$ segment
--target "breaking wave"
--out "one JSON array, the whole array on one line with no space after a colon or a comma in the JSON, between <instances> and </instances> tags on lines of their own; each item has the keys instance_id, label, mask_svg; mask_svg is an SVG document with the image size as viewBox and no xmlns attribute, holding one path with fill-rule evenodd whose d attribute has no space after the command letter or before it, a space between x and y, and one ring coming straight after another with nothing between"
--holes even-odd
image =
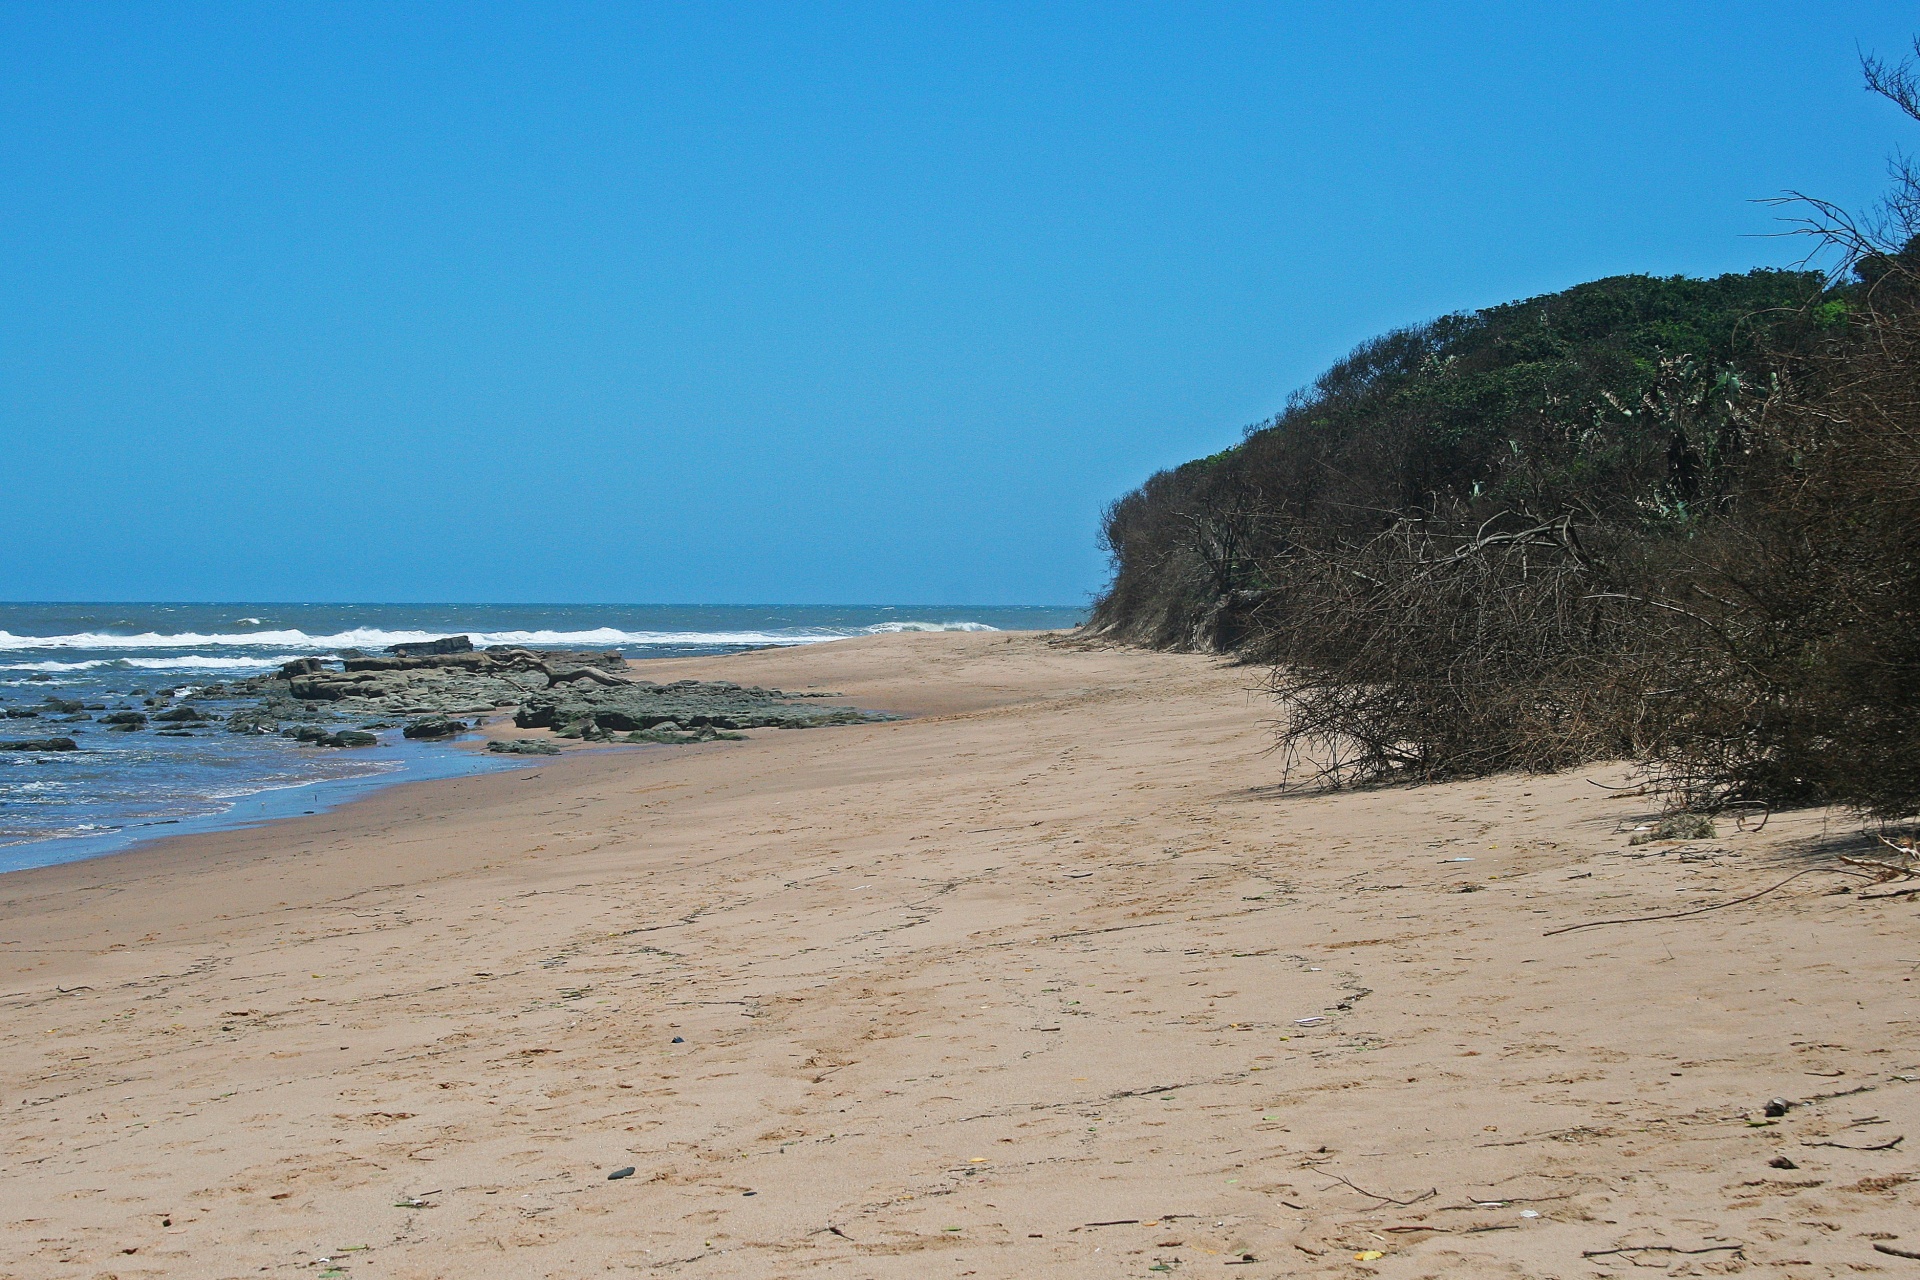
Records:
<instances>
[{"instance_id":1,"label":"breaking wave","mask_svg":"<svg viewBox=\"0 0 1920 1280\"><path fill-rule=\"evenodd\" d=\"M115 669L163 671L249 671L272 669L299 656L290 654L273 657L255 657L235 654L218 656L192 655L160 658L140 657L86 660L73 662L46 661L11 663L0 663L0 672L17 671L59 674L108 668Z\"/></svg>"},{"instance_id":2,"label":"breaking wave","mask_svg":"<svg viewBox=\"0 0 1920 1280\"><path fill-rule=\"evenodd\" d=\"M477 646L520 645L535 647L678 646L743 646L798 645L867 635L909 632L990 632L998 628L972 621L931 622L895 621L860 627L814 627L745 631L631 631L608 628L574 631L540 630L467 631ZM0 630L0 652L61 649L109 650L201 649L224 648L324 651L348 648L375 651L397 644L425 642L449 634L444 631L396 630L365 628L315 636L296 629L245 633L145 633L130 635L92 633L52 636L21 636ZM242 666L237 658L203 659L195 665ZM155 661L194 662L190 659L128 659L122 660L133 666ZM257 659L259 667L277 665L282 659ZM87 664L72 664L62 669L79 669Z\"/></svg>"}]
</instances>

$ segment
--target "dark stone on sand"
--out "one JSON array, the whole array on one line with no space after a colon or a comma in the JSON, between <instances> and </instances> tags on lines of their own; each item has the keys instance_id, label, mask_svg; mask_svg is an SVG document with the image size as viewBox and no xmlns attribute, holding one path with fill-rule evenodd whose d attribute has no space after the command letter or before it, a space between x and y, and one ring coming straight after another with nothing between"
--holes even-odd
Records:
<instances>
[{"instance_id":1,"label":"dark stone on sand","mask_svg":"<svg viewBox=\"0 0 1920 1280\"><path fill-rule=\"evenodd\" d=\"M525 755L559 755L561 750L556 746L546 741L524 740L496 740L488 743L488 750L495 753Z\"/></svg>"},{"instance_id":2,"label":"dark stone on sand","mask_svg":"<svg viewBox=\"0 0 1920 1280\"><path fill-rule=\"evenodd\" d=\"M733 730L759 727L805 728L891 718L845 706L793 705L784 693L772 689L744 688L730 682L683 681L663 686L641 681L610 687L571 685L531 694L516 713L515 724L522 728L546 727L584 736L583 725L614 732L646 731L670 722L682 731L702 729Z\"/></svg>"},{"instance_id":3,"label":"dark stone on sand","mask_svg":"<svg viewBox=\"0 0 1920 1280\"><path fill-rule=\"evenodd\" d=\"M0 751L61 752L77 750L77 743L71 737L52 737L43 739L27 740L0 741Z\"/></svg>"},{"instance_id":4,"label":"dark stone on sand","mask_svg":"<svg viewBox=\"0 0 1920 1280\"><path fill-rule=\"evenodd\" d=\"M449 738L463 732L469 727L466 722L445 717L430 717L413 721L404 727L403 736L409 739L422 739L429 740Z\"/></svg>"},{"instance_id":5,"label":"dark stone on sand","mask_svg":"<svg viewBox=\"0 0 1920 1280\"><path fill-rule=\"evenodd\" d=\"M628 1178L634 1176L636 1172L635 1168L631 1166L627 1166L613 1171L607 1175L608 1180L618 1180Z\"/></svg>"},{"instance_id":6,"label":"dark stone on sand","mask_svg":"<svg viewBox=\"0 0 1920 1280\"><path fill-rule=\"evenodd\" d=\"M405 657L454 654L471 652L475 649L468 635L457 635L421 642L409 642L389 646L386 652Z\"/></svg>"}]
</instances>

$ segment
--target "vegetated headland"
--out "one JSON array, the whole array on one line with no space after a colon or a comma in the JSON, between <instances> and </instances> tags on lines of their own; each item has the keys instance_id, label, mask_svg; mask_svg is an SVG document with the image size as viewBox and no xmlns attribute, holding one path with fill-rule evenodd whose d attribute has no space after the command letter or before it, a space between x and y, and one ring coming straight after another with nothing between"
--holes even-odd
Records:
<instances>
[{"instance_id":1,"label":"vegetated headland","mask_svg":"<svg viewBox=\"0 0 1920 1280\"><path fill-rule=\"evenodd\" d=\"M1874 220L1855 220L1822 201L1797 201L1798 228L1839 253L1836 271L1760 270L1708 280L1624 275L1403 329L1363 343L1230 449L1158 474L1107 509L1103 531L1115 574L1089 625L1097 633L1154 646L1224 651L1273 666L1289 766L1340 782L1463 777L1510 769L1548 771L1598 759L1636 758L1675 802L1696 809L1783 803L1843 804L1885 819L1920 810L1920 490L1920 183L1896 167L1897 186ZM1869 84L1920 120L1913 65L1867 64Z\"/></svg>"}]
</instances>

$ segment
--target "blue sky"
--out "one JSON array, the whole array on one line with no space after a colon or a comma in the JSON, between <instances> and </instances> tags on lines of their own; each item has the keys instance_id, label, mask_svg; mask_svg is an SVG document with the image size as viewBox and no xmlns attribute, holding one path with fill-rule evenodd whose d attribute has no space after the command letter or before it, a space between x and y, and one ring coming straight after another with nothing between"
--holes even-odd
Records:
<instances>
[{"instance_id":1,"label":"blue sky","mask_svg":"<svg viewBox=\"0 0 1920 1280\"><path fill-rule=\"evenodd\" d=\"M1391 327L1622 272L1709 274L1791 262L1801 251L1753 200L1793 187L1861 206L1881 188L1886 153L1908 139L1894 110L1859 89L1858 51L1900 54L1920 23L1912 6L1864 3L1515 5L1070 4L33 4L0 7L0 599L1077 603L1100 586L1099 509L1156 469L1223 447L1356 341Z\"/></svg>"}]
</instances>

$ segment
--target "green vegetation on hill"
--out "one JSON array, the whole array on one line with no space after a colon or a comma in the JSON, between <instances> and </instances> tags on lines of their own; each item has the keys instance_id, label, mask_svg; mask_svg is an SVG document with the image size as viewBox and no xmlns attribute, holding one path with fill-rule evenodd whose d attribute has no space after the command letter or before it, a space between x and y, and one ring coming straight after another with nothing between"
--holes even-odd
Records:
<instances>
[{"instance_id":1,"label":"green vegetation on hill","mask_svg":"<svg viewBox=\"0 0 1920 1280\"><path fill-rule=\"evenodd\" d=\"M1744 447L1743 427L1732 407L1752 387L1765 385L1779 349L1821 323L1806 305L1822 291L1818 273L1762 270L1708 281L1630 276L1600 280L1558 293L1404 329L1364 343L1234 448L1155 476L1109 509L1104 530L1116 577L1095 611L1094 625L1138 641L1167 646L1238 648L1249 642L1251 616L1283 583L1289 561L1376 534L1412 514L1540 520L1573 509L1640 523L1683 523L1698 509L1724 500L1731 479L1727 462Z\"/></svg>"}]
</instances>

